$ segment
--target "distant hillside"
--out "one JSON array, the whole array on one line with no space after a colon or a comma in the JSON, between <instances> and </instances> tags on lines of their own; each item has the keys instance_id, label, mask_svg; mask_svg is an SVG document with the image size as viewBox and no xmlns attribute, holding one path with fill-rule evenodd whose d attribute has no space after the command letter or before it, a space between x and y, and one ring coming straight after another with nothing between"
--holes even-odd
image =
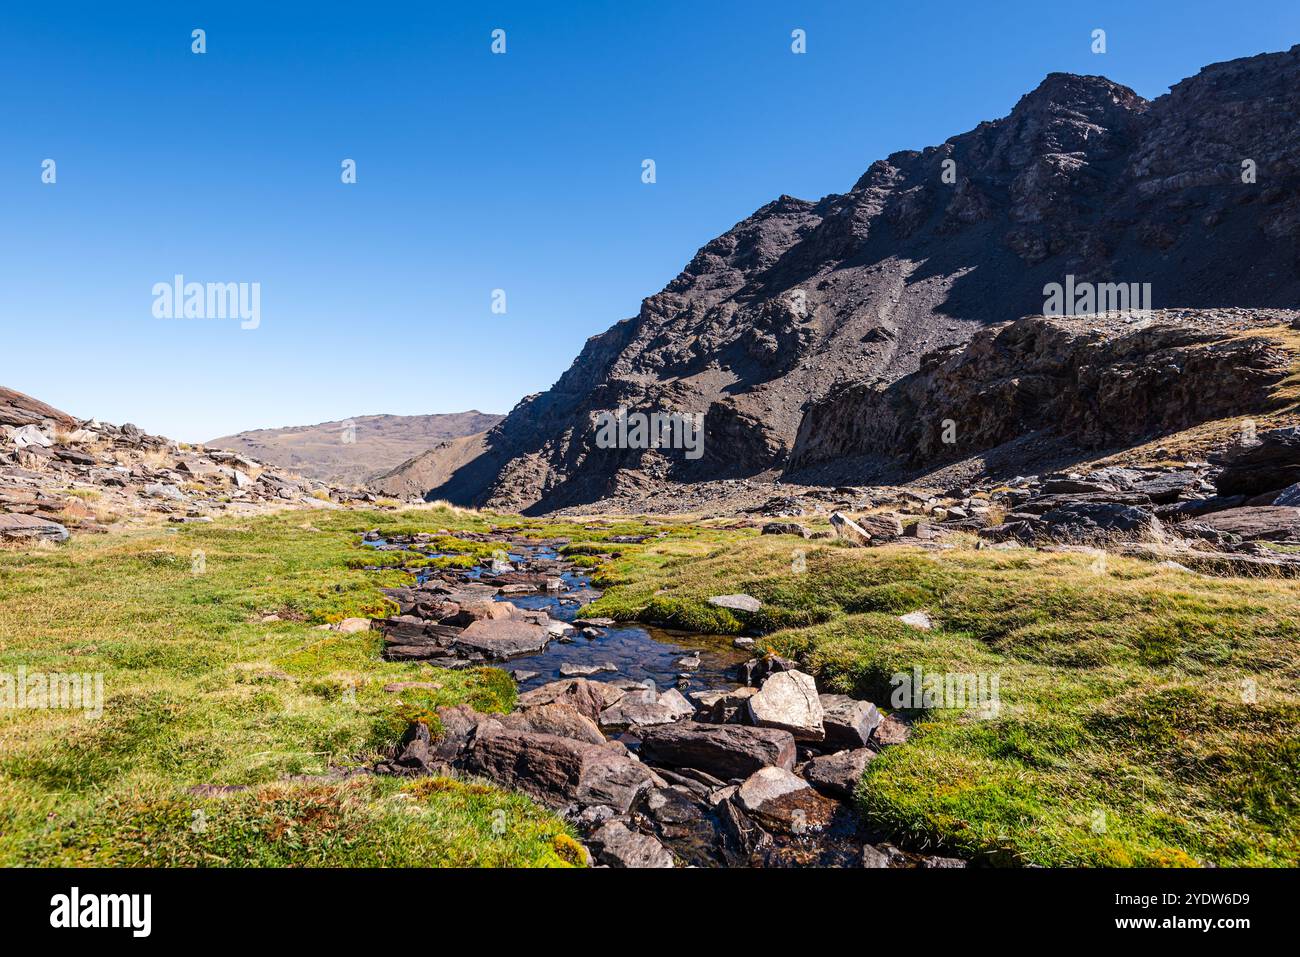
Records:
<instances>
[{"instance_id":1,"label":"distant hillside","mask_svg":"<svg viewBox=\"0 0 1300 957\"><path fill-rule=\"evenodd\" d=\"M497 424L503 417L472 410L459 413L406 416L390 415L370 415L312 425L248 431L211 440L205 444L209 447L240 452L266 463L290 469L309 478L347 485L362 485L372 476L386 472L448 440L483 432Z\"/></svg>"},{"instance_id":2,"label":"distant hillside","mask_svg":"<svg viewBox=\"0 0 1300 957\"><path fill-rule=\"evenodd\" d=\"M371 478L368 486L380 494L403 500L426 497L428 490L445 486L455 478L465 478L456 474L465 466L477 460L485 450L486 431L449 440L406 461L389 471ZM476 477L470 484L485 482L493 477L485 474Z\"/></svg>"}]
</instances>

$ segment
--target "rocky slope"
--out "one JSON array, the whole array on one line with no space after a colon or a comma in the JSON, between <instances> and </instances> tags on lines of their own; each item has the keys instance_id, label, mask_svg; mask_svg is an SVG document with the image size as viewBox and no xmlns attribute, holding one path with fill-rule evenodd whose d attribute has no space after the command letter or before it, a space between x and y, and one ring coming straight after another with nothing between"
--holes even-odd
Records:
<instances>
[{"instance_id":1,"label":"rocky slope","mask_svg":"<svg viewBox=\"0 0 1300 957\"><path fill-rule=\"evenodd\" d=\"M308 478L344 485L361 485L374 476L391 470L410 459L449 440L485 431L501 421L502 416L471 411L457 413L406 416L392 415L370 415L312 425L248 431L211 440L208 446L242 453L272 465L290 469Z\"/></svg>"},{"instance_id":2,"label":"rocky slope","mask_svg":"<svg viewBox=\"0 0 1300 957\"><path fill-rule=\"evenodd\" d=\"M927 352L969 342L988 325L1044 311L1044 286L1073 274L1078 281L1150 283L1155 307L1285 306L1300 299L1297 238L1300 233L1300 46L1289 51L1212 65L1152 102L1102 77L1051 74L1006 116L923 151L903 151L873 164L848 193L812 202L783 195L708 244L663 291L645 300L638 315L593 338L553 388L523 400L486 438L485 451L428 494L465 503L530 511L579 506L667 483L771 475L810 445L797 439L806 410L839 388L884 386L916 371ZM694 463L673 450L596 449L592 416L619 407L705 413L705 455ZM1242 162L1252 160L1257 182L1243 183Z\"/></svg>"},{"instance_id":3,"label":"rocky slope","mask_svg":"<svg viewBox=\"0 0 1300 957\"><path fill-rule=\"evenodd\" d=\"M221 513L248 514L292 506L337 507L350 502L375 501L372 493L340 489L264 465L239 453L186 445L144 433L133 424L115 425L76 418L21 393L0 387L0 541L65 540L71 531L102 532L111 524L162 515L175 522L206 521Z\"/></svg>"}]
</instances>

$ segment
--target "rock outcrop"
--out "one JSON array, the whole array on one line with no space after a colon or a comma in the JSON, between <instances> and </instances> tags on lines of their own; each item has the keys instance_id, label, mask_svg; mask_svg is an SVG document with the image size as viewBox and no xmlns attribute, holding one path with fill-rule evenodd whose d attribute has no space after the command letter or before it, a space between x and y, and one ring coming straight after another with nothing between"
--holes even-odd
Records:
<instances>
[{"instance_id":1,"label":"rock outcrop","mask_svg":"<svg viewBox=\"0 0 1300 957\"><path fill-rule=\"evenodd\" d=\"M525 399L484 438L484 451L426 494L458 502L533 513L635 495L666 483L759 476L855 450L854 430L836 426L824 438L812 423L834 424L856 402L878 409L877 391L921 369L924 356L974 340L987 325L1042 312L1048 283L1149 283L1156 307L1282 307L1300 300L1297 238L1300 234L1300 104L1300 46L1290 50L1209 66L1151 102L1102 77L1051 74L1005 116L923 151L901 151L873 164L849 192L812 202L783 195L705 246L663 291L645 300L638 314L592 339L552 389ZM675 448L597 448L594 416L621 407L634 411L705 413L703 455L693 460ZM1093 379L1117 402L1127 395L1146 404L1121 416L1132 423L1148 411L1156 423L1182 421L1186 405L1167 408L1148 390L1166 371L1142 367L1114 377L1107 369L1075 370L1081 386ZM991 442L1008 428L979 417L999 399L1022 413L1049 377L1019 387L1003 380L982 406L951 416ZM1239 344L1231 362L1243 364L1248 394L1270 365L1263 345ZM1061 329L1030 322L1003 333L998 348L1060 335ZM939 443L935 410L926 409L926 447ZM1084 417L1098 442L1107 430L1099 416ZM1153 355L1195 346L1150 343ZM1216 402L1237 408L1237 396L1221 390ZM1218 360L1209 348L1203 354L1207 375ZM1243 181L1243 161L1253 163L1254 182ZM904 426L889 421L880 428L902 434Z\"/></svg>"}]
</instances>

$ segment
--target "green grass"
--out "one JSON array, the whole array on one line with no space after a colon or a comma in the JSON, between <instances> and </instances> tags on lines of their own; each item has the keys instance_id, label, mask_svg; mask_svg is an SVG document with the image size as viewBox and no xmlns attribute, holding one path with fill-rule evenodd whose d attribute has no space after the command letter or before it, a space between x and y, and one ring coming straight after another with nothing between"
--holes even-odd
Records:
<instances>
[{"instance_id":1,"label":"green grass","mask_svg":"<svg viewBox=\"0 0 1300 957\"><path fill-rule=\"evenodd\" d=\"M962 549L931 553L901 546L859 550L777 536L704 530L693 539L646 544L611 563L610 579L622 582L584 612L731 633L746 629L767 635L760 644L800 659L826 688L870 698L888 709L895 674L920 666L925 672L998 675L1001 708L992 719L972 710L934 709L919 715L912 740L871 763L856 797L866 817L914 843L1004 863L1059 865L1295 865L1300 862L1300 584L1282 580L1213 579L1114 556L1098 574L1091 555ZM764 600L756 615L725 612L706 603L707 596L740 590ZM903 626L896 616L923 608L937 625L929 632Z\"/></svg>"},{"instance_id":2,"label":"green grass","mask_svg":"<svg viewBox=\"0 0 1300 957\"><path fill-rule=\"evenodd\" d=\"M449 532L430 548L474 561L496 548L454 536L495 526L535 537L569 537L568 555L590 559L606 595L583 612L713 632L763 634L760 644L799 659L824 687L890 704L892 675L913 670L998 675L1001 708L992 719L973 711L933 709L917 715L912 740L871 762L856 797L866 818L910 843L1001 863L1060 865L1294 865L1300 862L1300 583L1261 579L1215 579L1113 555L1099 574L1090 555L1017 551L866 549L710 526L629 519L560 523L423 508L401 512L298 513L76 539L66 546L0 552L0 670L104 672L106 703L99 721L60 711L0 712L0 864L563 865L580 859L564 824L526 799L469 781L327 777L372 762L413 717L430 720L437 705L467 702L484 711L513 707L514 683L496 668L457 672L379 660L379 635L314 631L315 624L392 610L379 588L410 580L411 560L359 546L359 533ZM765 603L754 616L713 607L709 595L746 591ZM908 629L896 616L922 608L932 616L934 631ZM385 683L434 681L440 688L392 695ZM651 534L644 544L611 543L613 535Z\"/></svg>"},{"instance_id":3,"label":"green grass","mask_svg":"<svg viewBox=\"0 0 1300 957\"><path fill-rule=\"evenodd\" d=\"M380 587L411 580L403 571L365 571L356 566L385 555L357 545L362 531L487 530L483 519L448 511L413 511L395 515L373 512L298 513L78 539L58 548L0 552L0 671L103 673L104 711L97 720L69 710L0 710L0 865L186 864L283 865L558 865L573 861L570 833L559 820L522 797L456 782L412 794L400 780L321 777L370 763L401 734L411 717L429 718L437 705L467 702L481 710L506 711L514 705L514 682L497 668L453 672L412 664L382 662L378 632L349 635L314 629L315 625L393 610ZM436 681L434 691L384 692L387 682ZM202 784L238 788L222 797L200 796ZM282 621L261 623L272 612Z\"/></svg>"}]
</instances>

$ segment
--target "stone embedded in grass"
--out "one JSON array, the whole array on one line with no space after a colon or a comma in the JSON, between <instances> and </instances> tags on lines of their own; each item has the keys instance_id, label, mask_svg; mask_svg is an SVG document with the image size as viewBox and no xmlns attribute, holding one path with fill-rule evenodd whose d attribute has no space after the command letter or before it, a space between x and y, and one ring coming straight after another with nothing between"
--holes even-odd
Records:
<instances>
[{"instance_id":1,"label":"stone embedded in grass","mask_svg":"<svg viewBox=\"0 0 1300 957\"><path fill-rule=\"evenodd\" d=\"M69 536L68 530L62 524L25 514L5 514L0 514L0 539L38 539L57 542L65 541Z\"/></svg>"},{"instance_id":2,"label":"stone embedded in grass","mask_svg":"<svg viewBox=\"0 0 1300 957\"><path fill-rule=\"evenodd\" d=\"M772 522L764 525L761 530L762 535L795 535L802 538L808 538L810 533L806 527L801 524L792 522Z\"/></svg>"},{"instance_id":3,"label":"stone embedded in grass","mask_svg":"<svg viewBox=\"0 0 1300 957\"><path fill-rule=\"evenodd\" d=\"M757 612L761 607L761 601L744 593L709 597L708 602L712 605L726 609L751 613Z\"/></svg>"},{"instance_id":4,"label":"stone embedded in grass","mask_svg":"<svg viewBox=\"0 0 1300 957\"><path fill-rule=\"evenodd\" d=\"M332 626L333 630L339 632L346 634L352 634L370 630L371 626L371 622L369 618L351 617L342 620Z\"/></svg>"},{"instance_id":5,"label":"stone embedded in grass","mask_svg":"<svg viewBox=\"0 0 1300 957\"><path fill-rule=\"evenodd\" d=\"M820 741L824 739L823 710L813 677L802 672L791 670L774 673L765 679L759 691L750 697L747 704L750 718L756 726L780 728L789 731L799 740Z\"/></svg>"},{"instance_id":6,"label":"stone embedded in grass","mask_svg":"<svg viewBox=\"0 0 1300 957\"><path fill-rule=\"evenodd\" d=\"M899 621L908 626L922 630L931 630L934 626L932 621L927 613L921 609L898 617Z\"/></svg>"}]
</instances>

